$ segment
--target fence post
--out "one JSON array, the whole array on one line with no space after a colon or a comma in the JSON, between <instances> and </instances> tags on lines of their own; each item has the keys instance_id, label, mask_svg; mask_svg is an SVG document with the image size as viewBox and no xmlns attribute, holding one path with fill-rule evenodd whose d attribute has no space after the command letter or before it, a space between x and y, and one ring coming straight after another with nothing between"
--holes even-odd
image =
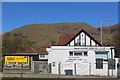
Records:
<instances>
[{"instance_id":1,"label":"fence post","mask_svg":"<svg viewBox=\"0 0 120 80\"><path fill-rule=\"evenodd\" d=\"M48 63L47 70L47 76L49 79L49 65Z\"/></svg>"}]
</instances>

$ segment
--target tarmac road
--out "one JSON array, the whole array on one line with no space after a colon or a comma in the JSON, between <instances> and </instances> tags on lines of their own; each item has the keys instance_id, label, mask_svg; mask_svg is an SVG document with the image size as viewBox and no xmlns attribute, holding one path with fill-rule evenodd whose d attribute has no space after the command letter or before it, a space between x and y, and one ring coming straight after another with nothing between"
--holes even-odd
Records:
<instances>
[{"instance_id":1,"label":"tarmac road","mask_svg":"<svg viewBox=\"0 0 120 80\"><path fill-rule=\"evenodd\" d=\"M65 79L66 78L67 79L71 78L69 79L78 80L120 80L120 77L119 79L115 77L101 77L97 76L99 77L95 76L66 76L56 75L52 75L48 74L50 75L46 74L22 74L23 79L24 78L63 78L61 80L64 78ZM2 77L20 77L20 74L2 74ZM53 80L54 80L55 79L53 79Z\"/></svg>"}]
</instances>

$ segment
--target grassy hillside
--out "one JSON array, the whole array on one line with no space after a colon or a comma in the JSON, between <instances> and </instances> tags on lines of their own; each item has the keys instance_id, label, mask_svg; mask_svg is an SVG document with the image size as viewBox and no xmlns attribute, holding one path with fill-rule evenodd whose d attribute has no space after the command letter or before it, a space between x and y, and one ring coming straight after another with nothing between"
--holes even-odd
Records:
<instances>
[{"instance_id":1,"label":"grassy hillside","mask_svg":"<svg viewBox=\"0 0 120 80\"><path fill-rule=\"evenodd\" d=\"M99 41L100 37L100 28L98 27L94 27L88 24L84 23L76 22L78 23L65 22L67 23L63 23L47 24L32 24L23 26L19 28L13 29L15 30L10 31L10 33L21 34L28 37L25 38L28 38L34 45L35 46L44 46L50 44L51 41L57 42L54 44L58 44L59 40L59 36L63 34L74 34L78 33L81 29L83 29L93 36L94 37ZM112 25L114 26L104 26L103 29L103 43L105 43L109 44L111 41L113 35L117 30L117 25Z\"/></svg>"}]
</instances>

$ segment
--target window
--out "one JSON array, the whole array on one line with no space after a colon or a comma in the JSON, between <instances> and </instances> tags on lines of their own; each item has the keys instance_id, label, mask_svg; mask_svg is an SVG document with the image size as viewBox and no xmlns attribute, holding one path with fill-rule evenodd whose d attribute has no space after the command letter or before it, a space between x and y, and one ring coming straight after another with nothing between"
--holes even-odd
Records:
<instances>
[{"instance_id":1,"label":"window","mask_svg":"<svg viewBox=\"0 0 120 80\"><path fill-rule=\"evenodd\" d=\"M53 62L53 66L55 66L55 62Z\"/></svg>"},{"instance_id":2,"label":"window","mask_svg":"<svg viewBox=\"0 0 120 80\"><path fill-rule=\"evenodd\" d=\"M46 56L44 55L40 55L41 58L44 58Z\"/></svg>"},{"instance_id":3,"label":"window","mask_svg":"<svg viewBox=\"0 0 120 80\"><path fill-rule=\"evenodd\" d=\"M82 53L74 53L74 56L82 56Z\"/></svg>"},{"instance_id":4,"label":"window","mask_svg":"<svg viewBox=\"0 0 120 80\"><path fill-rule=\"evenodd\" d=\"M96 58L107 59L107 56L108 52L104 51L106 52L96 52Z\"/></svg>"},{"instance_id":5,"label":"window","mask_svg":"<svg viewBox=\"0 0 120 80\"><path fill-rule=\"evenodd\" d=\"M75 46L79 46L79 43L75 43Z\"/></svg>"},{"instance_id":6,"label":"window","mask_svg":"<svg viewBox=\"0 0 120 80\"><path fill-rule=\"evenodd\" d=\"M80 46L80 41L81 40L77 39L77 43L75 43L75 46Z\"/></svg>"},{"instance_id":7,"label":"window","mask_svg":"<svg viewBox=\"0 0 120 80\"><path fill-rule=\"evenodd\" d=\"M84 52L84 56L88 56L87 52Z\"/></svg>"},{"instance_id":8,"label":"window","mask_svg":"<svg viewBox=\"0 0 120 80\"><path fill-rule=\"evenodd\" d=\"M73 52L69 52L69 56L73 56Z\"/></svg>"},{"instance_id":9,"label":"window","mask_svg":"<svg viewBox=\"0 0 120 80\"><path fill-rule=\"evenodd\" d=\"M85 46L85 43L83 41L82 46Z\"/></svg>"}]
</instances>

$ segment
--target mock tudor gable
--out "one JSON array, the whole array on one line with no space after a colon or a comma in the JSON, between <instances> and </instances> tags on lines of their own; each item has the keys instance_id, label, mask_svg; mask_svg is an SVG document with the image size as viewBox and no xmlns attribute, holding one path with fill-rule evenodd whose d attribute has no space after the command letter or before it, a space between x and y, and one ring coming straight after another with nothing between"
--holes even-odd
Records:
<instances>
[{"instance_id":1,"label":"mock tudor gable","mask_svg":"<svg viewBox=\"0 0 120 80\"><path fill-rule=\"evenodd\" d=\"M65 46L101 46L101 44L97 42L94 38L85 31L82 29L79 33L74 36L70 41L65 44Z\"/></svg>"}]
</instances>

